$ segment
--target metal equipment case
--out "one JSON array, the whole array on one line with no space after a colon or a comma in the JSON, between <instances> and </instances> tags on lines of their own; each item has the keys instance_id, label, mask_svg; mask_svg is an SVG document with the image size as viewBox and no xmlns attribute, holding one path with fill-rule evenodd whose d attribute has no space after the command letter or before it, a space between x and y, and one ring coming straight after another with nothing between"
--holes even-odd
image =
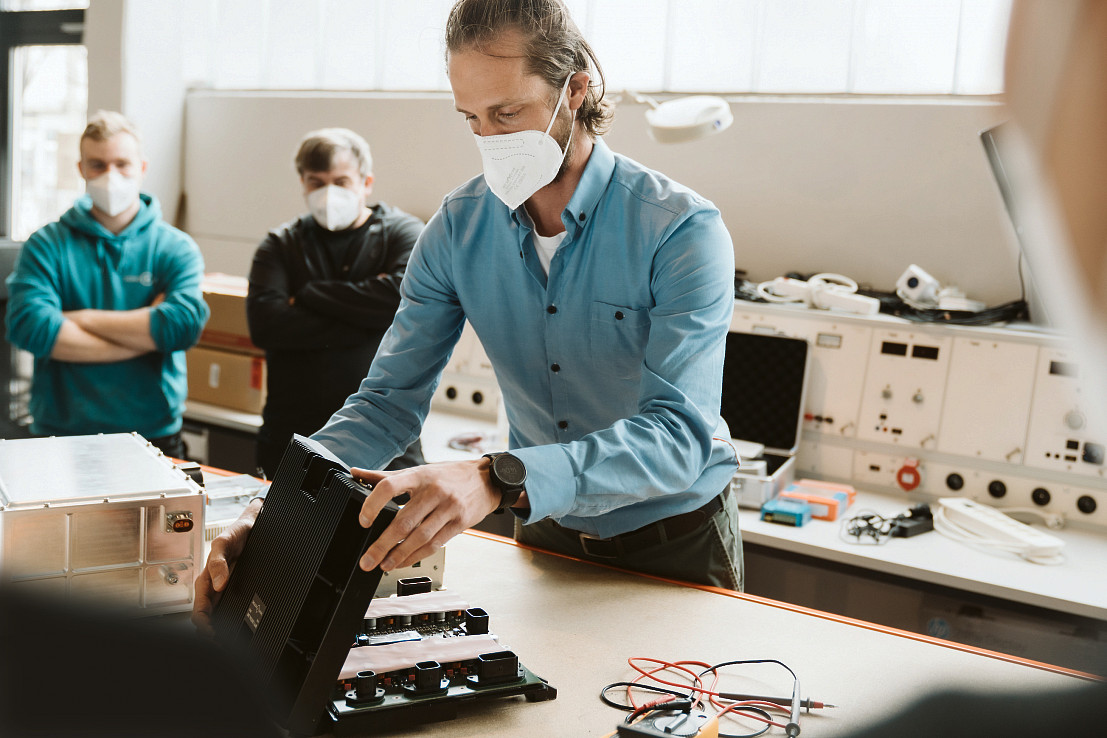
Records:
<instances>
[{"instance_id":1,"label":"metal equipment case","mask_svg":"<svg viewBox=\"0 0 1107 738\"><path fill-rule=\"evenodd\" d=\"M795 458L801 431L810 356L807 340L768 334L730 332L727 337L723 379L721 413L742 456L742 466L733 478L731 489L740 507L760 509L761 505L778 494L793 480L795 473ZM753 449L748 459L743 449Z\"/></svg>"},{"instance_id":2,"label":"metal equipment case","mask_svg":"<svg viewBox=\"0 0 1107 738\"><path fill-rule=\"evenodd\" d=\"M151 614L192 609L194 577L203 565L204 489L138 434L105 434L101 435L0 440L0 583L46 596L91 598L110 606Z\"/></svg>"}]
</instances>

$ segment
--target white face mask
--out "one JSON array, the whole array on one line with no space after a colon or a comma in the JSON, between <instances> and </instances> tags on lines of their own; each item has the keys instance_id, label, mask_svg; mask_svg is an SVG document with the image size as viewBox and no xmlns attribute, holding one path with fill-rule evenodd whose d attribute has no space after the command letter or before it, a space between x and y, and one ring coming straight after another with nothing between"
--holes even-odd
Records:
<instances>
[{"instance_id":1,"label":"white face mask","mask_svg":"<svg viewBox=\"0 0 1107 738\"><path fill-rule=\"evenodd\" d=\"M346 229L356 221L362 209L361 198L352 190L334 185L328 185L309 192L306 198L310 211L317 223L328 230L335 231Z\"/></svg>"},{"instance_id":2,"label":"white face mask","mask_svg":"<svg viewBox=\"0 0 1107 738\"><path fill-rule=\"evenodd\" d=\"M485 180L492 192L512 210L516 209L536 192L554 180L571 145L572 128L564 151L550 134L572 75L562 88L549 125L545 131L527 130L507 134L484 136L474 134L482 159Z\"/></svg>"},{"instance_id":3,"label":"white face mask","mask_svg":"<svg viewBox=\"0 0 1107 738\"><path fill-rule=\"evenodd\" d=\"M95 206L110 217L118 215L126 210L138 199L140 182L138 178L125 177L116 170L110 170L102 175L86 181L86 190Z\"/></svg>"}]
</instances>

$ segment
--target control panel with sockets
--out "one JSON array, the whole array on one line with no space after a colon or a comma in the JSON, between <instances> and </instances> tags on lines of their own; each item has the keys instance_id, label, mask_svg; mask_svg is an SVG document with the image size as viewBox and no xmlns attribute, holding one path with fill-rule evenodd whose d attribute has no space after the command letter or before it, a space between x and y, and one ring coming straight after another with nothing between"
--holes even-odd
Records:
<instances>
[{"instance_id":1,"label":"control panel with sockets","mask_svg":"<svg viewBox=\"0 0 1107 738\"><path fill-rule=\"evenodd\" d=\"M1036 468L1066 472L1089 477L1102 477L1101 471L1104 467L1107 432L1103 417L1094 413L1081 387L1080 367L1072 351L1056 348L1048 348L1041 351L1036 367L1035 386L1031 415L1035 420L1028 432L1026 464Z\"/></svg>"},{"instance_id":2,"label":"control panel with sockets","mask_svg":"<svg viewBox=\"0 0 1107 738\"><path fill-rule=\"evenodd\" d=\"M461 336L443 372L441 380L432 398L432 408L437 411L465 414L490 420L496 420L500 411L501 395L492 366L472 327L467 322Z\"/></svg>"},{"instance_id":3,"label":"control panel with sockets","mask_svg":"<svg viewBox=\"0 0 1107 738\"><path fill-rule=\"evenodd\" d=\"M736 301L731 331L772 333L809 340L812 360L804 411L803 435L797 455L797 474L854 484L861 488L935 499L957 495L1003 507L1027 507L1062 516L1067 523L1107 529L1107 418L1091 406L1083 388L1078 357L1060 336L1043 331L906 322L886 315L861 316L793 306Z\"/></svg>"},{"instance_id":4,"label":"control panel with sockets","mask_svg":"<svg viewBox=\"0 0 1107 738\"><path fill-rule=\"evenodd\" d=\"M916 448L935 448L937 442L950 354L950 338L943 336L934 336L915 331L911 330L874 330L858 424L858 438Z\"/></svg>"}]
</instances>

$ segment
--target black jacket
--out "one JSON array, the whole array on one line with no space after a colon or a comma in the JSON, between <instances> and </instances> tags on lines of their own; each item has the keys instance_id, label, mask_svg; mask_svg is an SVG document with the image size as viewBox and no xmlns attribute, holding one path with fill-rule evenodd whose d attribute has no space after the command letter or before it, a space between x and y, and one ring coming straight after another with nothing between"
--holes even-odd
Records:
<instances>
[{"instance_id":1,"label":"black jacket","mask_svg":"<svg viewBox=\"0 0 1107 738\"><path fill-rule=\"evenodd\" d=\"M406 213L380 202L365 225L351 231L331 232L319 226L311 215L305 215L272 231L258 248L250 271L247 315L252 341L267 353L268 393L260 438L283 446L293 432L307 435L317 431L360 385L399 304L399 287L412 249L424 223Z\"/></svg>"}]
</instances>

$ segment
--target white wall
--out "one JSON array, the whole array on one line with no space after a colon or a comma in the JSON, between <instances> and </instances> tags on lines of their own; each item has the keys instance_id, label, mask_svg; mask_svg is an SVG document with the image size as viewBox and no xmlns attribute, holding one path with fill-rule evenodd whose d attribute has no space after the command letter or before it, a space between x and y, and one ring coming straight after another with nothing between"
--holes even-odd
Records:
<instances>
[{"instance_id":1,"label":"white wall","mask_svg":"<svg viewBox=\"0 0 1107 738\"><path fill-rule=\"evenodd\" d=\"M143 190L155 194L161 202L165 219L172 224L177 220L178 201L181 192L185 85L182 69L182 47L179 30L181 7L175 2L167 3L162 0L94 0L86 12L85 44L88 51L89 90L88 109L90 115L100 109L119 111L129 117L140 130L143 140L143 152L150 164Z\"/></svg>"},{"instance_id":2,"label":"white wall","mask_svg":"<svg viewBox=\"0 0 1107 738\"><path fill-rule=\"evenodd\" d=\"M98 110L120 110L123 104L123 37L125 0L94 0L86 11L86 15L83 42L87 50L88 78L88 109L90 114Z\"/></svg>"},{"instance_id":3,"label":"white wall","mask_svg":"<svg viewBox=\"0 0 1107 738\"><path fill-rule=\"evenodd\" d=\"M717 203L735 241L736 264L756 279L769 279L790 270L842 272L880 289L890 289L908 264L917 263L944 283L960 285L971 296L994 305L1019 297L1016 249L978 134L1004 118L1003 106L986 99L934 99L750 97L733 99L734 126L720 135L695 143L662 146L648 138L641 104L621 104L608 143L616 150L668 174ZM467 128L448 95L202 92L190 93L187 104L184 188L188 198L186 226L202 247L209 269L246 275L254 249L267 230L305 211L291 160L298 140L308 129L344 125L365 134L374 152L377 197L427 219L448 191L481 170L479 157Z\"/></svg>"}]
</instances>

